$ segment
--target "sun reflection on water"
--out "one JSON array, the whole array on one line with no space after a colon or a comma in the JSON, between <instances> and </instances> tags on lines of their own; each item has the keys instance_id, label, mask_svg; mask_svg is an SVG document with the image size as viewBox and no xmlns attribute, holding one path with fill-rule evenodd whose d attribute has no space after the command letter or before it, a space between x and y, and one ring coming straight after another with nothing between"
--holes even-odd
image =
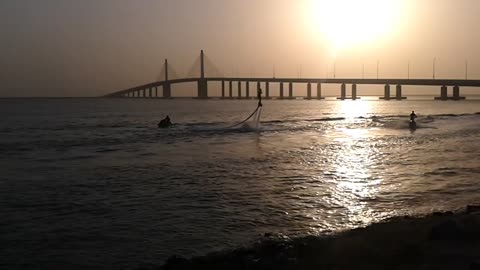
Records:
<instances>
[{"instance_id":1,"label":"sun reflection on water","mask_svg":"<svg viewBox=\"0 0 480 270\"><path fill-rule=\"evenodd\" d=\"M368 206L371 201L375 200L382 182L382 176L372 172L370 168L378 163L382 154L370 143L373 135L368 128L357 128L354 129L346 127L339 127L335 133L336 138L333 141L334 153L330 159L331 171L335 174L334 178L330 180L331 188L331 194L328 199L327 203L341 208L344 213L346 208L347 215L341 221L346 223L347 227L353 227L363 224L368 224L375 221L379 218L374 216ZM344 114L347 122L354 122L369 114L371 110L370 102L354 101L340 102L338 110Z\"/></svg>"}]
</instances>

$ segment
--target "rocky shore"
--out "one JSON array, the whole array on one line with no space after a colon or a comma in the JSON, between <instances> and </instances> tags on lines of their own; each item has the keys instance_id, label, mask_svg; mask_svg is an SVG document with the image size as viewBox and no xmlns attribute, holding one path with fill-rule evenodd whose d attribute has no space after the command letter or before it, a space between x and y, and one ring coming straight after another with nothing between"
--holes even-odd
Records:
<instances>
[{"instance_id":1,"label":"rocky shore","mask_svg":"<svg viewBox=\"0 0 480 270\"><path fill-rule=\"evenodd\" d=\"M312 236L295 239L284 238L267 235L252 247L210 254L206 256L187 259L176 256L170 257L163 266L155 268L165 270L204 269L225 269L234 270L239 269L333 269L367 269L371 270L380 269L431 269L480 270L480 206L468 206L463 211L455 212L433 213L427 216L419 217L398 217L390 219L382 223L373 224L365 228L356 229L329 236L317 237Z\"/></svg>"}]
</instances>

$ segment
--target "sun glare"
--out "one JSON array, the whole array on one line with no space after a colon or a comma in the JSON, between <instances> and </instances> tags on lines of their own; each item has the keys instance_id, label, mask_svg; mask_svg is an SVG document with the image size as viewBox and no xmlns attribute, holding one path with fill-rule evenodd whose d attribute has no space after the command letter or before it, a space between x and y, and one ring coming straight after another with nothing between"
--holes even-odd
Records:
<instances>
[{"instance_id":1,"label":"sun glare","mask_svg":"<svg viewBox=\"0 0 480 270\"><path fill-rule=\"evenodd\" d=\"M307 4L308 22L316 34L320 34L328 40L335 51L345 48L353 46L367 45L376 41L389 32L395 31L395 26L399 11L399 0L307 0Z\"/></svg>"},{"instance_id":2,"label":"sun glare","mask_svg":"<svg viewBox=\"0 0 480 270\"><path fill-rule=\"evenodd\" d=\"M345 118L351 118L366 117L370 114L372 110L372 106L371 102L365 101L355 100L345 100L338 104L337 110L345 116Z\"/></svg>"}]
</instances>

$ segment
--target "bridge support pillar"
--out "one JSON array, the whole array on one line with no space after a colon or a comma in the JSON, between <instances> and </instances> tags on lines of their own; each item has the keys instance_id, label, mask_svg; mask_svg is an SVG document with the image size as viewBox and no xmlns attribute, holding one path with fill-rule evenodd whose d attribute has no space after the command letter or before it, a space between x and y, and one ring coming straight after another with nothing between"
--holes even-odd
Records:
<instances>
[{"instance_id":1,"label":"bridge support pillar","mask_svg":"<svg viewBox=\"0 0 480 270\"><path fill-rule=\"evenodd\" d=\"M237 92L237 99L241 99L242 98L241 87L242 89L241 82L241 81L238 81Z\"/></svg>"},{"instance_id":2,"label":"bridge support pillar","mask_svg":"<svg viewBox=\"0 0 480 270\"><path fill-rule=\"evenodd\" d=\"M265 89L266 87L265 92L265 99L269 99L271 98L270 95L269 82L267 82L269 81L265 82Z\"/></svg>"},{"instance_id":3,"label":"bridge support pillar","mask_svg":"<svg viewBox=\"0 0 480 270\"><path fill-rule=\"evenodd\" d=\"M284 86L282 81L280 84L280 88L279 92L281 93L279 93L280 95L279 99L284 99Z\"/></svg>"},{"instance_id":4,"label":"bridge support pillar","mask_svg":"<svg viewBox=\"0 0 480 270\"><path fill-rule=\"evenodd\" d=\"M225 97L225 82L223 79L221 82L221 98L224 99Z\"/></svg>"},{"instance_id":5,"label":"bridge support pillar","mask_svg":"<svg viewBox=\"0 0 480 270\"><path fill-rule=\"evenodd\" d=\"M151 98L152 98L152 88L149 88L148 91L148 97Z\"/></svg>"},{"instance_id":6,"label":"bridge support pillar","mask_svg":"<svg viewBox=\"0 0 480 270\"><path fill-rule=\"evenodd\" d=\"M439 97L435 97L435 100L461 100L465 99L465 97L461 97L460 94L460 90L459 86L454 86L453 89L453 96L449 97L448 95L448 91L447 86L445 86L445 85L441 87L441 96Z\"/></svg>"},{"instance_id":7,"label":"bridge support pillar","mask_svg":"<svg viewBox=\"0 0 480 270\"><path fill-rule=\"evenodd\" d=\"M447 86L443 85L441 88L440 92L440 96L439 97L435 97L435 100L448 100L448 90Z\"/></svg>"},{"instance_id":8,"label":"bridge support pillar","mask_svg":"<svg viewBox=\"0 0 480 270\"><path fill-rule=\"evenodd\" d=\"M346 98L346 85L347 84L343 83L341 85L341 96L339 97L336 98L338 99L345 100Z\"/></svg>"},{"instance_id":9,"label":"bridge support pillar","mask_svg":"<svg viewBox=\"0 0 480 270\"><path fill-rule=\"evenodd\" d=\"M352 100L356 100L357 98L357 86L356 84L352 84Z\"/></svg>"},{"instance_id":10,"label":"bridge support pillar","mask_svg":"<svg viewBox=\"0 0 480 270\"><path fill-rule=\"evenodd\" d=\"M448 98L448 87L444 85L444 86L441 87L441 99L443 100L447 100Z\"/></svg>"},{"instance_id":11,"label":"bridge support pillar","mask_svg":"<svg viewBox=\"0 0 480 270\"><path fill-rule=\"evenodd\" d=\"M402 94L402 85L396 85L396 94L395 99L398 100L407 99L407 97L403 97Z\"/></svg>"},{"instance_id":12,"label":"bridge support pillar","mask_svg":"<svg viewBox=\"0 0 480 270\"><path fill-rule=\"evenodd\" d=\"M166 82L165 82L163 86L163 87L162 91L163 89L162 97L165 98L171 98L171 84Z\"/></svg>"},{"instance_id":13,"label":"bridge support pillar","mask_svg":"<svg viewBox=\"0 0 480 270\"><path fill-rule=\"evenodd\" d=\"M390 85L388 84L386 84L384 88L384 95L383 97L379 97L381 98L379 99L390 100Z\"/></svg>"},{"instance_id":14,"label":"bridge support pillar","mask_svg":"<svg viewBox=\"0 0 480 270\"><path fill-rule=\"evenodd\" d=\"M250 82L248 81L246 81L246 99L250 99L250 86L249 88Z\"/></svg>"},{"instance_id":15,"label":"bridge support pillar","mask_svg":"<svg viewBox=\"0 0 480 270\"><path fill-rule=\"evenodd\" d=\"M322 98L321 91L322 93L321 89L322 89L321 83L317 83L317 98L318 100L323 99L325 98L323 96Z\"/></svg>"},{"instance_id":16,"label":"bridge support pillar","mask_svg":"<svg viewBox=\"0 0 480 270\"><path fill-rule=\"evenodd\" d=\"M232 87L233 83L232 81L229 81L229 98L232 99L233 97L233 91Z\"/></svg>"},{"instance_id":17,"label":"bridge support pillar","mask_svg":"<svg viewBox=\"0 0 480 270\"><path fill-rule=\"evenodd\" d=\"M454 86L453 91L453 99L456 100L461 100L466 98L461 96L460 95L460 90L459 86Z\"/></svg>"},{"instance_id":18,"label":"bridge support pillar","mask_svg":"<svg viewBox=\"0 0 480 270\"><path fill-rule=\"evenodd\" d=\"M293 83L291 82L289 82L289 95L288 99L294 99L293 94Z\"/></svg>"},{"instance_id":19,"label":"bridge support pillar","mask_svg":"<svg viewBox=\"0 0 480 270\"><path fill-rule=\"evenodd\" d=\"M441 98L446 100L448 97L448 87L446 86L442 86L441 89Z\"/></svg>"},{"instance_id":20,"label":"bridge support pillar","mask_svg":"<svg viewBox=\"0 0 480 270\"><path fill-rule=\"evenodd\" d=\"M146 98L146 89L141 90L143 91L143 98Z\"/></svg>"},{"instance_id":21,"label":"bridge support pillar","mask_svg":"<svg viewBox=\"0 0 480 270\"><path fill-rule=\"evenodd\" d=\"M198 80L197 87L197 98L202 99L207 99L208 97L208 83L206 79L202 78Z\"/></svg>"},{"instance_id":22,"label":"bridge support pillar","mask_svg":"<svg viewBox=\"0 0 480 270\"><path fill-rule=\"evenodd\" d=\"M456 100L458 100L460 96L459 93L459 88L458 86L454 86L453 91L453 98Z\"/></svg>"},{"instance_id":23,"label":"bridge support pillar","mask_svg":"<svg viewBox=\"0 0 480 270\"><path fill-rule=\"evenodd\" d=\"M312 95L311 91L312 89L311 84L312 83L308 82L307 87L307 97L304 99L311 100Z\"/></svg>"},{"instance_id":24,"label":"bridge support pillar","mask_svg":"<svg viewBox=\"0 0 480 270\"><path fill-rule=\"evenodd\" d=\"M262 90L261 89L261 83L259 80L256 85L257 85L256 89L257 93L256 93L258 96L258 91Z\"/></svg>"}]
</instances>

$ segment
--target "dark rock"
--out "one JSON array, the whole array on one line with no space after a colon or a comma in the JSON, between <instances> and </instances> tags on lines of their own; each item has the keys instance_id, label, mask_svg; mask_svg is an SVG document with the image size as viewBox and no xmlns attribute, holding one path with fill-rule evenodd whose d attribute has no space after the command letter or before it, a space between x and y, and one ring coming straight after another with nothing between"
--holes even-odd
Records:
<instances>
[{"instance_id":1,"label":"dark rock","mask_svg":"<svg viewBox=\"0 0 480 270\"><path fill-rule=\"evenodd\" d=\"M480 216L474 215L465 215L461 220L463 227L463 229L467 238L467 240L471 243L476 243L480 244Z\"/></svg>"},{"instance_id":2,"label":"dark rock","mask_svg":"<svg viewBox=\"0 0 480 270\"><path fill-rule=\"evenodd\" d=\"M467 205L466 210L467 213L471 213L480 212L480 205Z\"/></svg>"},{"instance_id":3,"label":"dark rock","mask_svg":"<svg viewBox=\"0 0 480 270\"><path fill-rule=\"evenodd\" d=\"M450 219L435 225L431 228L428 238L429 240L436 241L448 240L449 241L456 240L460 240L464 237L464 232L462 228L455 221Z\"/></svg>"},{"instance_id":4,"label":"dark rock","mask_svg":"<svg viewBox=\"0 0 480 270\"><path fill-rule=\"evenodd\" d=\"M163 267L163 269L167 270L170 269L183 269L187 265L188 261L187 259L180 256L174 255L170 257L169 257Z\"/></svg>"},{"instance_id":5,"label":"dark rock","mask_svg":"<svg viewBox=\"0 0 480 270\"><path fill-rule=\"evenodd\" d=\"M472 262L470 265L469 269L472 270L480 270L480 262Z\"/></svg>"}]
</instances>

